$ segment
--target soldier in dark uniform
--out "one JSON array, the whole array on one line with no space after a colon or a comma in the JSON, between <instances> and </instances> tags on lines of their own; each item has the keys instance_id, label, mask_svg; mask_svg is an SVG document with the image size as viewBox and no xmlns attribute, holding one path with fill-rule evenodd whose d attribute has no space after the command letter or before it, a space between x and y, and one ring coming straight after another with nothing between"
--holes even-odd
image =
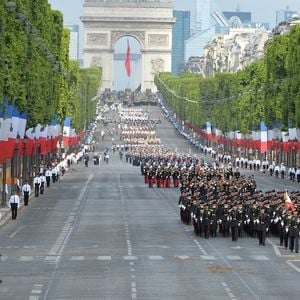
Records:
<instances>
[{"instance_id":1,"label":"soldier in dark uniform","mask_svg":"<svg viewBox=\"0 0 300 300\"><path fill-rule=\"evenodd\" d=\"M299 239L300 221L297 211L294 211L292 216L291 217L290 221L289 230L290 234L289 235L290 243L289 248L292 253L295 249L296 254L297 253L299 252Z\"/></svg>"},{"instance_id":2,"label":"soldier in dark uniform","mask_svg":"<svg viewBox=\"0 0 300 300\"><path fill-rule=\"evenodd\" d=\"M223 235L223 237L228 237L229 235L229 223L230 219L229 212L228 204L225 203L222 213L221 220L221 231Z\"/></svg>"},{"instance_id":3,"label":"soldier in dark uniform","mask_svg":"<svg viewBox=\"0 0 300 300\"><path fill-rule=\"evenodd\" d=\"M258 227L257 229L258 231L259 245L261 245L265 246L266 230L267 232L268 222L268 216L265 212L265 208L263 206L263 209L262 207L258 216Z\"/></svg>"},{"instance_id":4,"label":"soldier in dark uniform","mask_svg":"<svg viewBox=\"0 0 300 300\"><path fill-rule=\"evenodd\" d=\"M241 217L236 205L234 205L232 210L230 212L230 224L232 237L232 241L234 241L236 242L238 238L238 227L241 220Z\"/></svg>"},{"instance_id":5,"label":"soldier in dark uniform","mask_svg":"<svg viewBox=\"0 0 300 300\"><path fill-rule=\"evenodd\" d=\"M156 177L157 187L160 188L162 187L163 176L162 172L161 167L159 167L157 168Z\"/></svg>"},{"instance_id":6,"label":"soldier in dark uniform","mask_svg":"<svg viewBox=\"0 0 300 300\"><path fill-rule=\"evenodd\" d=\"M288 244L290 231L290 225L291 213L292 212L288 211L283 215L283 240L285 248L286 249L288 248Z\"/></svg>"},{"instance_id":7,"label":"soldier in dark uniform","mask_svg":"<svg viewBox=\"0 0 300 300\"><path fill-rule=\"evenodd\" d=\"M177 168L176 167L173 171L172 178L173 176L173 184L174 188L178 188L179 184L179 172Z\"/></svg>"},{"instance_id":8,"label":"soldier in dark uniform","mask_svg":"<svg viewBox=\"0 0 300 300\"><path fill-rule=\"evenodd\" d=\"M209 210L209 206L207 205L205 205L205 208L204 208L202 220L203 220L203 226L204 236L207 240L209 237L210 229L211 215L211 211Z\"/></svg>"},{"instance_id":9,"label":"soldier in dark uniform","mask_svg":"<svg viewBox=\"0 0 300 300\"><path fill-rule=\"evenodd\" d=\"M198 234L201 238L204 231L203 226L203 221L204 205L202 204L200 204L200 207L198 207L196 216L197 220L197 226Z\"/></svg>"},{"instance_id":10,"label":"soldier in dark uniform","mask_svg":"<svg viewBox=\"0 0 300 300\"><path fill-rule=\"evenodd\" d=\"M217 235L217 209L216 204L213 204L211 210L211 215L210 228L210 232L212 237L216 237Z\"/></svg>"}]
</instances>

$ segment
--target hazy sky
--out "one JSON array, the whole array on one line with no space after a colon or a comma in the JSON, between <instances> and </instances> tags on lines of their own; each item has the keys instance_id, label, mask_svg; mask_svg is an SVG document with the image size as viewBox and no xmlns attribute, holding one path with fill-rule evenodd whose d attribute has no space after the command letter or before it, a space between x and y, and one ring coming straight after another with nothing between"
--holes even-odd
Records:
<instances>
[{"instance_id":1,"label":"hazy sky","mask_svg":"<svg viewBox=\"0 0 300 300\"><path fill-rule=\"evenodd\" d=\"M239 2L240 10L253 11L253 21L264 22L268 22L274 25L275 21L275 11L281 9L285 8L289 5L292 10L300 11L300 0L215 0L215 3L219 6L221 10L235 10ZM84 0L49 0L53 8L61 10L64 14L65 23L80 23L79 16L82 15L82 5L84 2ZM174 0L174 9L181 10L193 10L194 6L195 0Z\"/></svg>"}]
</instances>

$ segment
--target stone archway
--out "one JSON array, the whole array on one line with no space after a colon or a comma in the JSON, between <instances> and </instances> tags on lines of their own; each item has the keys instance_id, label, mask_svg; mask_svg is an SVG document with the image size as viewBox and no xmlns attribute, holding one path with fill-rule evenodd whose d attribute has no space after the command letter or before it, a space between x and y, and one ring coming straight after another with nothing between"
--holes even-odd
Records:
<instances>
[{"instance_id":1,"label":"stone archway","mask_svg":"<svg viewBox=\"0 0 300 300\"><path fill-rule=\"evenodd\" d=\"M172 38L172 27L174 23L172 1L168 0L149 1L144 0L85 0L84 9L84 15L81 19L84 24L84 67L95 66L102 66L102 91L106 88L112 89L113 81L113 56L115 44L119 39L125 36L131 36L139 41L141 45L142 59L142 70L141 87L143 91L147 89L156 90L154 83L154 76L157 72L166 71L171 72Z\"/></svg>"}]
</instances>

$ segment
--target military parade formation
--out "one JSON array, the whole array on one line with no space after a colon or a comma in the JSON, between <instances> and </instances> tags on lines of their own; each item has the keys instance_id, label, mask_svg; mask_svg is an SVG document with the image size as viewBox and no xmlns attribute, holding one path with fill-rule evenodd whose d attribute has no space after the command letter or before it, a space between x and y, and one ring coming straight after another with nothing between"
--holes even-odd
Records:
<instances>
[{"instance_id":1,"label":"military parade formation","mask_svg":"<svg viewBox=\"0 0 300 300\"><path fill-rule=\"evenodd\" d=\"M125 156L127 162L139 167L145 183L150 188L179 188L179 205L181 222L193 225L195 235L207 239L217 237L230 237L235 242L244 236L257 238L259 245L265 246L267 237L271 235L278 237L281 245L293 252L299 253L300 212L300 191L291 192L270 190L265 192L258 190L254 176L241 175L240 168L248 168L258 170L263 166L259 163L242 159L233 161L230 155L221 154L205 146L201 148L200 154L195 155L178 153L165 148L161 143L156 128L157 124L151 119L149 115L140 108L119 109L119 119L120 139L123 143L122 148L127 150ZM207 163L204 159L207 154L213 159L213 163ZM264 173L268 170L264 163ZM276 176L280 176L280 169Z\"/></svg>"}]
</instances>

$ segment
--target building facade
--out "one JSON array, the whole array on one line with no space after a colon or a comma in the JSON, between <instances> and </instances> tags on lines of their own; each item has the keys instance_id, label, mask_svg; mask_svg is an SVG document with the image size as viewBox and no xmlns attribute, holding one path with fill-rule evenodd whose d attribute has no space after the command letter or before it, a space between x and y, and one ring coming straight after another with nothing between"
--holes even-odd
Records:
<instances>
[{"instance_id":1,"label":"building facade","mask_svg":"<svg viewBox=\"0 0 300 300\"><path fill-rule=\"evenodd\" d=\"M172 45L172 74L178 76L184 70L185 64L185 51L184 44L186 40L190 38L190 11L173 11L173 15L176 20L173 26L172 37L173 42Z\"/></svg>"},{"instance_id":2,"label":"building facade","mask_svg":"<svg viewBox=\"0 0 300 300\"><path fill-rule=\"evenodd\" d=\"M204 57L202 70L205 77L212 77L217 73L225 72L234 73L242 70L252 62L260 60L264 57L264 52L266 43L270 37L270 33L263 28L231 28L227 35L215 35L206 46L204 52Z\"/></svg>"}]
</instances>

